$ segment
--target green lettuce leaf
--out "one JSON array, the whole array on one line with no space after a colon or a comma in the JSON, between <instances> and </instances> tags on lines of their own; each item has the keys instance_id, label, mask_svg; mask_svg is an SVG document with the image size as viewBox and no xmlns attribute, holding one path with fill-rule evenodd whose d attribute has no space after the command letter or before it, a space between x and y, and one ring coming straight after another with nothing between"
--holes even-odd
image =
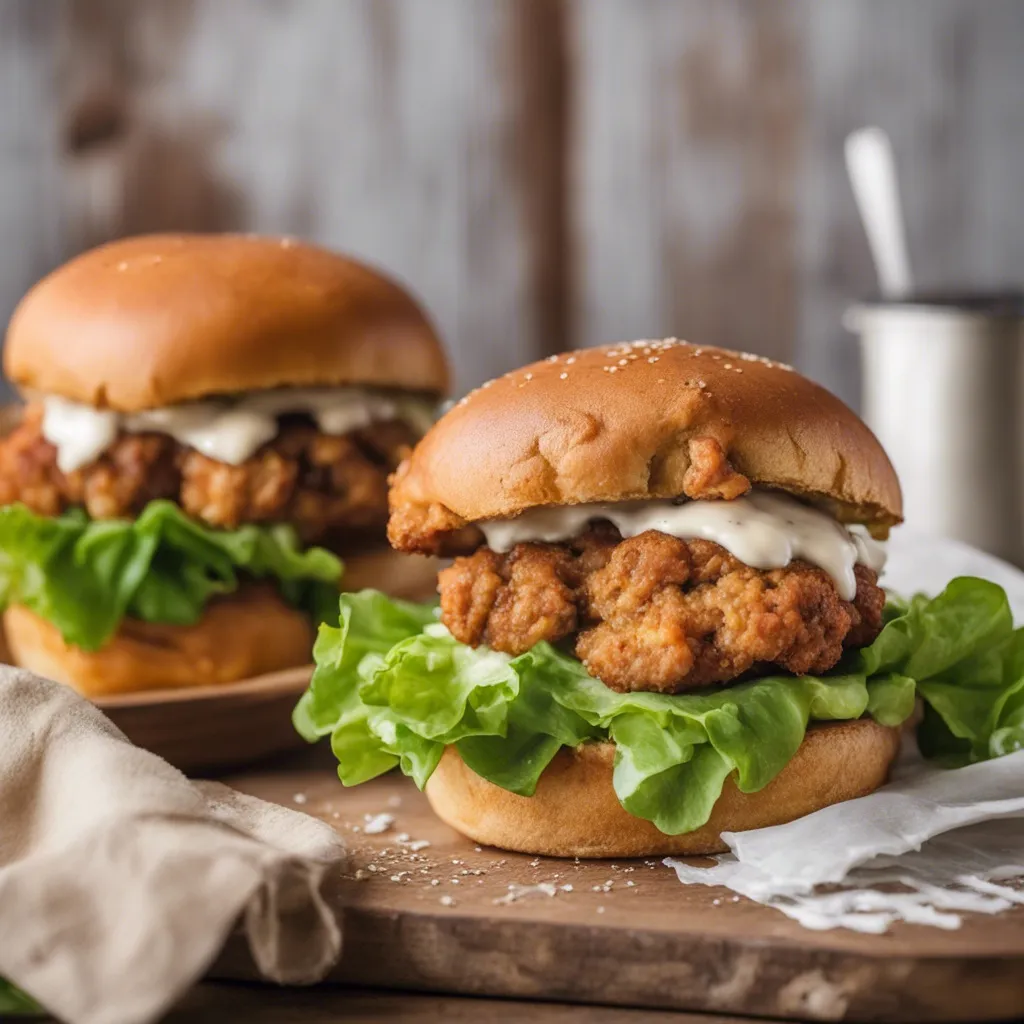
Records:
<instances>
[{"instance_id":1,"label":"green lettuce leaf","mask_svg":"<svg viewBox=\"0 0 1024 1024\"><path fill-rule=\"evenodd\" d=\"M518 794L532 795L542 772L560 748L594 740L611 741L616 748L612 783L624 808L672 835L703 826L730 775L743 792L757 792L778 775L799 748L810 723L871 717L891 727L910 717L919 694L927 704L920 740L925 753L953 764L995 756L1024 746L1024 631L1014 632L1007 598L998 586L979 579L960 578L936 598L891 603L882 632L872 645L847 657L833 672L821 677L778 674L729 686L684 694L617 693L589 675L578 660L543 642L517 658L459 643L437 622L434 608L392 601L373 591L341 596L341 626L322 627L315 652L317 670L295 713L295 725L308 740L330 733L342 781L351 786L397 766L424 787L446 745L454 745L468 766L484 778Z\"/></svg>"},{"instance_id":2,"label":"green lettuce leaf","mask_svg":"<svg viewBox=\"0 0 1024 1024\"><path fill-rule=\"evenodd\" d=\"M337 596L342 567L336 556L321 548L302 549L290 525L246 525L234 530L215 530L186 516L177 505L163 500L150 502L136 520L91 520L79 509L54 517L38 516L20 504L0 507L0 607L16 601L54 624L67 642L92 651L106 643L125 615L148 621L185 625L196 623L210 597L235 591L242 577L274 578L288 601L308 611L316 621L331 620L337 613Z\"/></svg>"},{"instance_id":3,"label":"green lettuce leaf","mask_svg":"<svg viewBox=\"0 0 1024 1024\"><path fill-rule=\"evenodd\" d=\"M22 1017L23 1016L46 1016L45 1012L39 1004L24 992L0 977L0 1018L6 1015Z\"/></svg>"}]
</instances>

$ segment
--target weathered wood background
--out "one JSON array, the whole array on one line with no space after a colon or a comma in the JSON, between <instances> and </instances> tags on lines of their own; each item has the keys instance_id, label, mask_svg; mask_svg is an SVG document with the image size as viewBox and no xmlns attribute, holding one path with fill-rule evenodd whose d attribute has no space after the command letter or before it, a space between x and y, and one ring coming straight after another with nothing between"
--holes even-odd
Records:
<instances>
[{"instance_id":1,"label":"weathered wood background","mask_svg":"<svg viewBox=\"0 0 1024 1024\"><path fill-rule=\"evenodd\" d=\"M552 350L627 337L675 334L789 358L849 399L857 399L857 351L839 323L845 302L872 287L872 271L841 163L842 138L853 127L876 122L892 132L905 188L912 256L922 282L1018 282L1024 277L1024 4L1018 0L354 0L0 0L0 317L5 318L29 283L74 252L115 235L158 229L238 229L299 234L371 258L404 278L431 308L456 356L460 387Z\"/></svg>"}]
</instances>

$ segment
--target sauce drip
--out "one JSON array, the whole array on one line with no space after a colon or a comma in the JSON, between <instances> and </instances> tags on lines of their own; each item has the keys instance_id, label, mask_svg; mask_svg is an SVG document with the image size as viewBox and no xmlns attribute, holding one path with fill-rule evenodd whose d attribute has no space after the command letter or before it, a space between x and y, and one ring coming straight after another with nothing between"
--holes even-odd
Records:
<instances>
[{"instance_id":1,"label":"sauce drip","mask_svg":"<svg viewBox=\"0 0 1024 1024\"><path fill-rule=\"evenodd\" d=\"M509 519L477 522L491 549L504 554L518 543L530 541L560 542L580 534L593 520L607 520L614 524L625 539L652 529L685 540L701 538L717 543L745 564L757 569L781 568L800 558L826 571L833 580L842 599L852 601L856 593L855 564L864 564L878 572L885 566L884 546L870 538L863 528L848 529L826 513L806 505L787 495L764 491L754 491L739 499L683 501L659 500L541 507Z\"/></svg>"},{"instance_id":2,"label":"sauce drip","mask_svg":"<svg viewBox=\"0 0 1024 1024\"><path fill-rule=\"evenodd\" d=\"M382 420L401 419L423 434L433 422L433 403L413 396L391 396L356 388L304 389L295 388L253 392L234 399L201 400L128 414L101 410L56 396L45 397L41 433L57 450L57 465L62 472L71 472L95 460L112 444L121 430L133 433L152 432L165 434L213 459L232 465L240 465L278 433L278 417L290 413L308 413L323 433L337 436Z\"/></svg>"}]
</instances>

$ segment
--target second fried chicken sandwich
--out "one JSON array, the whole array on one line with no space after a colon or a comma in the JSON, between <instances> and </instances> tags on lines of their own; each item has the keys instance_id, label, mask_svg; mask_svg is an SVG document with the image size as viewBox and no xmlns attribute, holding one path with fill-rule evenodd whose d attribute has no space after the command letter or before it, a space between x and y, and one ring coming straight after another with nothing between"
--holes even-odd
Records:
<instances>
[{"instance_id":1,"label":"second fried chicken sandwich","mask_svg":"<svg viewBox=\"0 0 1024 1024\"><path fill-rule=\"evenodd\" d=\"M888 530L901 521L901 493L892 465L870 430L841 401L788 367L759 357L672 341L644 341L553 357L490 383L462 400L421 441L392 481L389 539L398 550L455 558L439 575L440 609L389 602L374 593L344 598L341 630L320 630L317 674L295 717L306 736L331 732L343 782L356 783L398 763L423 786L437 814L474 840L524 852L584 856L704 853L722 849L721 832L773 825L872 791L885 781L917 692L915 652L930 642L923 610L888 608L878 581Z\"/></svg>"},{"instance_id":2,"label":"second fried chicken sandwich","mask_svg":"<svg viewBox=\"0 0 1024 1024\"><path fill-rule=\"evenodd\" d=\"M335 614L344 557L347 586L366 569L361 585L386 579L401 558L386 549L387 477L432 421L432 409L447 386L447 367L439 341L423 312L402 288L374 270L334 253L287 239L229 235L152 235L118 241L79 256L38 283L22 301L9 324L4 355L6 373L27 399L21 424L0 441L0 597L8 643L17 662L97 696L122 691L225 683L307 662L316 623Z\"/></svg>"}]
</instances>

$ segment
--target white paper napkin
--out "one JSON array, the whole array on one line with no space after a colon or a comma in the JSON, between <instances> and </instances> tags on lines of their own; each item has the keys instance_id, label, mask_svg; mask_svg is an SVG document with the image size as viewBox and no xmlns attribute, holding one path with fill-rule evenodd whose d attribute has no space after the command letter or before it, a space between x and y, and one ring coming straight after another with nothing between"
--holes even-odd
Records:
<instances>
[{"instance_id":1,"label":"white paper napkin","mask_svg":"<svg viewBox=\"0 0 1024 1024\"><path fill-rule=\"evenodd\" d=\"M926 764L913 749L907 749L888 786L867 797L829 807L786 825L722 835L733 853L718 858L715 868L701 868L673 859L666 860L683 882L726 886L741 895L776 908L811 929L843 927L866 932L883 932L897 919L944 928L959 927L964 912L999 913L1024 901L1016 880L1024 877L1024 751L953 771ZM994 580L1006 589L1017 622L1024 620L1024 572L964 544L895 531L883 584L900 594L937 593L956 575L975 575Z\"/></svg>"}]
</instances>

